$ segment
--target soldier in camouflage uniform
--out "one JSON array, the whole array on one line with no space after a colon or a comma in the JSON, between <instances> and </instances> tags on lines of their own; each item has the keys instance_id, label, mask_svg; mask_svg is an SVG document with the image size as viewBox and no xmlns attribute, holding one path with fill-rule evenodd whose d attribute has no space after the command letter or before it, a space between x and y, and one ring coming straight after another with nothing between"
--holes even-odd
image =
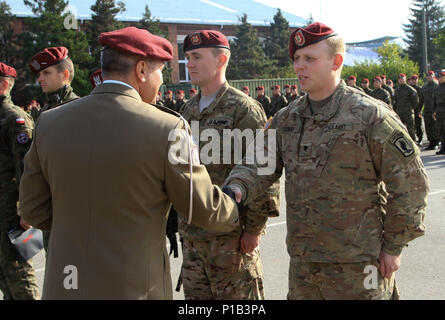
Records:
<instances>
[{"instance_id":1,"label":"soldier in camouflage uniform","mask_svg":"<svg viewBox=\"0 0 445 320\"><path fill-rule=\"evenodd\" d=\"M79 98L73 91L72 87L70 85L74 77L74 66L70 57L68 56L69 52L67 48L63 47L50 47L52 48L47 48L33 56L29 64L30 69L37 77L42 90L46 95L48 99L47 104L42 108L40 110L35 120L36 121L42 112L55 108L62 104L75 100ZM47 252L50 236L50 231L46 230L42 230L45 253Z\"/></svg>"},{"instance_id":2,"label":"soldier in camouflage uniform","mask_svg":"<svg viewBox=\"0 0 445 320\"><path fill-rule=\"evenodd\" d=\"M352 87L362 92L364 92L364 90L362 88L357 86L356 83L356 76L352 75L350 75L347 80L347 82L348 86Z\"/></svg>"},{"instance_id":3,"label":"soldier in camouflage uniform","mask_svg":"<svg viewBox=\"0 0 445 320\"><path fill-rule=\"evenodd\" d=\"M248 86L242 86L244 87L240 90L248 96L251 96L249 95L250 89Z\"/></svg>"},{"instance_id":4,"label":"soldier in camouflage uniform","mask_svg":"<svg viewBox=\"0 0 445 320\"><path fill-rule=\"evenodd\" d=\"M256 100L259 101L266 115L267 115L266 109L267 110L269 110L271 101L270 97L265 95L265 90L264 86L260 86L256 87L256 93L257 95Z\"/></svg>"},{"instance_id":5,"label":"soldier in camouflage uniform","mask_svg":"<svg viewBox=\"0 0 445 320\"><path fill-rule=\"evenodd\" d=\"M173 94L172 90L167 90L164 94L164 106L170 108L168 109L174 110L175 104L176 102L173 98Z\"/></svg>"},{"instance_id":6,"label":"soldier in camouflage uniform","mask_svg":"<svg viewBox=\"0 0 445 320\"><path fill-rule=\"evenodd\" d=\"M164 106L164 101L161 99L162 93L160 90L156 96L156 104L162 106Z\"/></svg>"},{"instance_id":7,"label":"soldier in camouflage uniform","mask_svg":"<svg viewBox=\"0 0 445 320\"><path fill-rule=\"evenodd\" d=\"M414 114L419 102L419 98L417 92L414 88L407 84L406 75L402 73L400 74L398 79L399 85L396 89L394 95L394 110L400 118L402 122L406 126L412 140L416 140L415 134L414 121Z\"/></svg>"},{"instance_id":8,"label":"soldier in camouflage uniform","mask_svg":"<svg viewBox=\"0 0 445 320\"><path fill-rule=\"evenodd\" d=\"M438 135L439 141L441 141L441 149L435 154L440 155L445 155L445 72L439 72L439 86L434 90L433 97L433 119L437 121L436 128Z\"/></svg>"},{"instance_id":9,"label":"soldier in camouflage uniform","mask_svg":"<svg viewBox=\"0 0 445 320\"><path fill-rule=\"evenodd\" d=\"M285 87L285 93L284 97L286 98L288 105L292 96L291 87L289 84L286 84Z\"/></svg>"},{"instance_id":10,"label":"soldier in camouflage uniform","mask_svg":"<svg viewBox=\"0 0 445 320\"><path fill-rule=\"evenodd\" d=\"M11 101L10 92L14 84L17 75L15 69L0 62L0 289L5 300L20 299L39 299L37 280L32 265L32 260L24 261L9 240L8 233L11 229L21 226L26 229L30 227L18 216L17 208L18 194L18 188L23 170L23 159L30 146L34 124L30 116Z\"/></svg>"},{"instance_id":11,"label":"soldier in camouflage uniform","mask_svg":"<svg viewBox=\"0 0 445 320\"><path fill-rule=\"evenodd\" d=\"M205 165L213 184L222 185L237 160L233 143L237 138L225 138L224 130L238 129L242 132L247 129L263 129L266 122L266 117L259 103L238 90L230 86L225 79L225 73L230 56L230 46L224 35L216 31L200 30L187 36L184 42L184 49L192 83L200 86L200 92L186 103L180 114L191 123L193 135L198 141L201 152L201 161ZM187 224L183 218L179 218L179 232L183 239L183 266L182 271L185 299L264 299L262 266L258 246L269 216L277 216L279 208L279 185L275 184L266 191L259 194L255 203L246 208L245 216L239 229L230 233L210 233L198 227ZM203 134L211 131L219 137L220 143L212 138L211 143L212 161L206 161L204 150L208 150L209 144L198 139ZM225 162L223 153L228 141L232 143L230 147L231 160ZM213 160L215 148L222 152ZM219 66L212 70L208 66ZM199 122L199 133L195 126Z\"/></svg>"},{"instance_id":12,"label":"soldier in camouflage uniform","mask_svg":"<svg viewBox=\"0 0 445 320\"><path fill-rule=\"evenodd\" d=\"M436 122L432 117L433 113L433 93L436 87L438 86L434 71L430 70L427 74L427 79L422 89L423 107L423 117L425 125L425 130L427 138L429 142L429 146L424 150L436 150L439 148L438 145L439 140L437 135Z\"/></svg>"},{"instance_id":13,"label":"soldier in camouflage uniform","mask_svg":"<svg viewBox=\"0 0 445 320\"><path fill-rule=\"evenodd\" d=\"M388 91L384 90L382 87L382 81L381 77L376 77L373 82L374 84L374 88L375 88L370 95L370 96L374 98L382 101L392 108L391 105L391 97Z\"/></svg>"},{"instance_id":14,"label":"soldier in camouflage uniform","mask_svg":"<svg viewBox=\"0 0 445 320\"><path fill-rule=\"evenodd\" d=\"M277 168L271 175L258 175L257 170L264 166L258 164L250 165L240 164L233 169L225 184L234 190L237 199L242 198L247 206L256 195L281 177L284 169L287 210L287 246L290 259L288 299L389 299L394 293L394 272L399 268L401 252L408 242L425 233L424 219L428 189L428 179L419 155L419 150L394 112L385 104L345 85L340 78L345 48L343 40L328 27L320 23L314 23L305 28L295 29L290 38L290 53L302 89L308 94L275 115L266 133L264 153L271 152ZM379 189L379 183L384 183L388 192L386 213L381 211ZM270 134L276 135L275 143L267 144ZM371 272L375 276L371 286L367 278ZM311 57L320 63L308 62L307 57ZM324 87L318 86L323 81Z\"/></svg>"},{"instance_id":15,"label":"soldier in camouflage uniform","mask_svg":"<svg viewBox=\"0 0 445 320\"><path fill-rule=\"evenodd\" d=\"M395 95L394 89L391 84L391 86L388 84L391 83L392 85L392 81L388 79L388 81L387 82L386 75L381 75L380 77L382 81L382 88L387 91L390 95L391 99L391 105L394 105L394 93Z\"/></svg>"},{"instance_id":16,"label":"soldier in camouflage uniform","mask_svg":"<svg viewBox=\"0 0 445 320\"><path fill-rule=\"evenodd\" d=\"M295 100L300 96L298 90L298 86L296 85L292 85L291 88L291 96L289 100L289 103Z\"/></svg>"},{"instance_id":17,"label":"soldier in camouflage uniform","mask_svg":"<svg viewBox=\"0 0 445 320\"><path fill-rule=\"evenodd\" d=\"M361 81L361 85L364 92L369 95L372 95L372 91L374 91L369 88L369 79L366 78Z\"/></svg>"},{"instance_id":18,"label":"soldier in camouflage uniform","mask_svg":"<svg viewBox=\"0 0 445 320\"><path fill-rule=\"evenodd\" d=\"M267 118L271 117L272 116L277 112L288 105L288 101L285 97L281 95L280 86L275 84L272 88L273 94L269 108L269 109L265 110Z\"/></svg>"},{"instance_id":19,"label":"soldier in camouflage uniform","mask_svg":"<svg viewBox=\"0 0 445 320\"><path fill-rule=\"evenodd\" d=\"M417 85L418 81L418 75L412 75L409 79L408 81L409 85L415 89L417 93L419 100L419 102L416 107L414 112L415 132L418 139L416 144L421 145L423 138L422 117L422 110L424 98L423 95L423 91L421 87Z\"/></svg>"},{"instance_id":20,"label":"soldier in camouflage uniform","mask_svg":"<svg viewBox=\"0 0 445 320\"><path fill-rule=\"evenodd\" d=\"M178 90L176 93L176 100L175 105L173 109L174 111L179 112L179 110L183 107L186 102L186 101L184 98L185 93L184 92L183 90Z\"/></svg>"},{"instance_id":21,"label":"soldier in camouflage uniform","mask_svg":"<svg viewBox=\"0 0 445 320\"><path fill-rule=\"evenodd\" d=\"M48 101L46 105L41 109L37 117L38 118L42 112L52 109L62 104L79 98L73 91L71 84L74 77L74 66L70 57L68 56L69 52L67 48L63 47L50 47L52 48L47 48L33 56L29 65L30 69L38 78L38 80L43 92L47 95Z\"/></svg>"}]
</instances>

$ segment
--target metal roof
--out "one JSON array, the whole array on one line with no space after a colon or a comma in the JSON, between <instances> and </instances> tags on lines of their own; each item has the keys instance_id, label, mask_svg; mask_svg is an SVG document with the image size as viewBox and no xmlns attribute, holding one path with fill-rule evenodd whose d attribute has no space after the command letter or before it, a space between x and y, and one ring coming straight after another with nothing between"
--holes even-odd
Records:
<instances>
[{"instance_id":1,"label":"metal roof","mask_svg":"<svg viewBox=\"0 0 445 320\"><path fill-rule=\"evenodd\" d=\"M144 0L140 1L132 0L120 0L125 3L126 11L117 16L117 19L121 21L136 21L140 20L145 10L145 6L148 5L152 16L164 23L208 24L213 25L235 25L239 23L239 19L245 12L248 16L248 22L256 26L269 26L278 9L256 2L255 0L191 0L184 1L174 0ZM97 1L93 0L69 0L69 10L76 15L78 19L82 19L87 20L91 19L91 6ZM11 8L12 13L20 17L33 16L32 10L19 0L5 0ZM298 16L282 11L283 16L287 19L291 27L297 27L305 24L306 20Z\"/></svg>"}]
</instances>

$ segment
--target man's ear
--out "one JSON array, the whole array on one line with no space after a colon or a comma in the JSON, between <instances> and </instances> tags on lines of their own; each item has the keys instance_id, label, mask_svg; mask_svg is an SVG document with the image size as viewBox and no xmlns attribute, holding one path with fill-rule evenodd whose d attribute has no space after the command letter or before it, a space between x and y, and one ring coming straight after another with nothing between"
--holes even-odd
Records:
<instances>
[{"instance_id":1,"label":"man's ear","mask_svg":"<svg viewBox=\"0 0 445 320\"><path fill-rule=\"evenodd\" d=\"M334 59L333 66L333 70L336 71L340 68L343 64L344 59L342 55L338 54L336 54Z\"/></svg>"},{"instance_id":2,"label":"man's ear","mask_svg":"<svg viewBox=\"0 0 445 320\"><path fill-rule=\"evenodd\" d=\"M143 60L139 60L136 64L136 74L138 81L143 83L146 81L147 75L148 66L146 62Z\"/></svg>"},{"instance_id":3,"label":"man's ear","mask_svg":"<svg viewBox=\"0 0 445 320\"><path fill-rule=\"evenodd\" d=\"M6 91L9 85L9 81L5 79L1 81L0 82L0 94L3 95Z\"/></svg>"},{"instance_id":4,"label":"man's ear","mask_svg":"<svg viewBox=\"0 0 445 320\"><path fill-rule=\"evenodd\" d=\"M227 55L223 54L220 54L218 58L219 59L218 66L221 67L222 67L227 64L228 60L228 59Z\"/></svg>"},{"instance_id":5,"label":"man's ear","mask_svg":"<svg viewBox=\"0 0 445 320\"><path fill-rule=\"evenodd\" d=\"M68 70L69 69L65 69L63 72L63 80L65 83L69 83L69 80L70 74Z\"/></svg>"}]
</instances>

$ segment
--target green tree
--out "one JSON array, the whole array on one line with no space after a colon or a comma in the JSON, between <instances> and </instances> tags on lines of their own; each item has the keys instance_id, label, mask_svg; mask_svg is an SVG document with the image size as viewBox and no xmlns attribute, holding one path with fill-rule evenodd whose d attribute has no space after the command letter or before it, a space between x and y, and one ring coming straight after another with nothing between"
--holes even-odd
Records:
<instances>
[{"instance_id":1,"label":"green tree","mask_svg":"<svg viewBox=\"0 0 445 320\"><path fill-rule=\"evenodd\" d=\"M121 22L117 21L116 16L120 13L125 11L125 5L122 1L117 2L114 0L96 0L95 4L91 6L91 10L93 13L91 17L92 18L87 28L88 30L90 50L93 58L93 62L92 69L97 68L100 62L100 54L101 46L98 38L101 33L115 30L125 27Z\"/></svg>"},{"instance_id":2,"label":"green tree","mask_svg":"<svg viewBox=\"0 0 445 320\"><path fill-rule=\"evenodd\" d=\"M7 64L13 64L13 43L14 39L13 30L11 24L14 17L11 12L8 4L3 0L0 4L0 41L1 45L0 58L1 61Z\"/></svg>"},{"instance_id":3,"label":"green tree","mask_svg":"<svg viewBox=\"0 0 445 320\"><path fill-rule=\"evenodd\" d=\"M427 57L431 68L437 68L439 67L441 55L438 49L434 44L433 40L439 36L439 32L443 29L445 22L445 14L443 6L436 0L412 0L411 17L408 24L404 24L403 28L407 38L404 40L408 46L407 51L411 60L418 63L421 67L422 74L428 70L423 70L423 22L423 9L425 9L427 47L428 53Z\"/></svg>"},{"instance_id":4,"label":"green tree","mask_svg":"<svg viewBox=\"0 0 445 320\"><path fill-rule=\"evenodd\" d=\"M31 58L38 52L48 47L61 46L65 46L69 51L69 55L73 61L75 70L75 75L72 85L76 93L80 95L86 95L90 92L91 88L88 77L89 71L88 67L91 62L91 57L88 51L88 43L85 32L81 32L77 29L72 29L71 25L67 25L66 21L77 21L73 15L69 12L65 12L68 5L68 1L56 0L49 1L35 0L24 0L25 4L30 7L36 17L24 18L24 31L18 37L17 44L18 50L17 56L20 61L16 66L18 67L19 82L26 83L35 82L35 77L30 71L28 65Z\"/></svg>"},{"instance_id":5,"label":"green tree","mask_svg":"<svg viewBox=\"0 0 445 320\"><path fill-rule=\"evenodd\" d=\"M367 60L356 64L352 66L344 66L342 73L342 78L346 78L350 75L355 75L359 81L367 77L371 82L374 77L382 75L386 75L388 79L397 79L400 73L404 73L408 76L419 73L419 69L418 64L410 60L408 56L404 55L403 50L399 44L387 42L384 45L377 49L377 51L379 58L379 62Z\"/></svg>"},{"instance_id":6,"label":"green tree","mask_svg":"<svg viewBox=\"0 0 445 320\"><path fill-rule=\"evenodd\" d=\"M265 42L265 53L267 57L273 61L275 66L279 68L285 68L289 66L291 62L289 58L289 54L288 45L282 45L284 44L288 44L290 35L289 23L282 14L279 8L277 12L273 18L274 22L271 22L270 33Z\"/></svg>"},{"instance_id":7,"label":"green tree","mask_svg":"<svg viewBox=\"0 0 445 320\"><path fill-rule=\"evenodd\" d=\"M141 29L146 29L151 33L168 39L168 32L162 29L161 26L160 20L152 16L151 12L148 5L145 6L145 11L137 27ZM171 83L171 79L172 79L171 75L172 69L171 67L165 67L163 70L163 75L164 83Z\"/></svg>"},{"instance_id":8,"label":"green tree","mask_svg":"<svg viewBox=\"0 0 445 320\"><path fill-rule=\"evenodd\" d=\"M315 22L314 17L313 19L312 13L311 13L307 21L306 22L305 28L306 27Z\"/></svg>"},{"instance_id":9,"label":"green tree","mask_svg":"<svg viewBox=\"0 0 445 320\"><path fill-rule=\"evenodd\" d=\"M233 80L240 79L268 78L268 71L271 66L271 62L266 56L258 38L256 30L252 26L247 20L247 15L244 13L240 19L240 23L237 27L236 34L236 39L230 43L231 49L231 58L227 73L229 79Z\"/></svg>"}]
</instances>

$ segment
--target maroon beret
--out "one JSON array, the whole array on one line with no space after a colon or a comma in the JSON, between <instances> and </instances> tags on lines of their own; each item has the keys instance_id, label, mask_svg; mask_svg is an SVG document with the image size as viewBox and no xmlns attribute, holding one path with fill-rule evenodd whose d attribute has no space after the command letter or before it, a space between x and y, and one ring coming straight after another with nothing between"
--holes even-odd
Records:
<instances>
[{"instance_id":1,"label":"maroon beret","mask_svg":"<svg viewBox=\"0 0 445 320\"><path fill-rule=\"evenodd\" d=\"M403 73L400 73L398 78L402 78L407 76Z\"/></svg>"},{"instance_id":2,"label":"maroon beret","mask_svg":"<svg viewBox=\"0 0 445 320\"><path fill-rule=\"evenodd\" d=\"M363 79L361 83L369 83L369 79L365 78L366 79Z\"/></svg>"},{"instance_id":3,"label":"maroon beret","mask_svg":"<svg viewBox=\"0 0 445 320\"><path fill-rule=\"evenodd\" d=\"M5 64L0 62L0 76L5 77L9 77L16 78L17 76L16 70L12 67L9 66Z\"/></svg>"},{"instance_id":4,"label":"maroon beret","mask_svg":"<svg viewBox=\"0 0 445 320\"><path fill-rule=\"evenodd\" d=\"M247 86L243 86L242 90L249 90L249 87Z\"/></svg>"},{"instance_id":5,"label":"maroon beret","mask_svg":"<svg viewBox=\"0 0 445 320\"><path fill-rule=\"evenodd\" d=\"M293 89L297 89L298 88L297 85L292 85L291 88Z\"/></svg>"},{"instance_id":6,"label":"maroon beret","mask_svg":"<svg viewBox=\"0 0 445 320\"><path fill-rule=\"evenodd\" d=\"M381 82L382 81L381 77L378 76L374 78L374 81L380 81Z\"/></svg>"},{"instance_id":7,"label":"maroon beret","mask_svg":"<svg viewBox=\"0 0 445 320\"><path fill-rule=\"evenodd\" d=\"M283 87L286 88L290 88L290 86L291 85L287 84Z\"/></svg>"},{"instance_id":8,"label":"maroon beret","mask_svg":"<svg viewBox=\"0 0 445 320\"><path fill-rule=\"evenodd\" d=\"M57 64L67 59L69 52L68 48L62 47L51 47L47 48L33 56L29 64L30 70L35 74L36 74L45 69L49 67Z\"/></svg>"},{"instance_id":9,"label":"maroon beret","mask_svg":"<svg viewBox=\"0 0 445 320\"><path fill-rule=\"evenodd\" d=\"M265 89L264 86L258 86L256 89L256 91L260 90L264 90Z\"/></svg>"},{"instance_id":10,"label":"maroon beret","mask_svg":"<svg viewBox=\"0 0 445 320\"><path fill-rule=\"evenodd\" d=\"M184 52L201 48L225 48L230 50L230 46L229 42L225 36L220 32L212 30L200 30L195 32L188 34L185 39L183 48Z\"/></svg>"},{"instance_id":11,"label":"maroon beret","mask_svg":"<svg viewBox=\"0 0 445 320\"><path fill-rule=\"evenodd\" d=\"M410 79L417 80L418 79L418 75L415 74L411 76Z\"/></svg>"},{"instance_id":12,"label":"maroon beret","mask_svg":"<svg viewBox=\"0 0 445 320\"><path fill-rule=\"evenodd\" d=\"M445 71L440 71L442 72L439 72L438 76L440 77L445 76Z\"/></svg>"},{"instance_id":13,"label":"maroon beret","mask_svg":"<svg viewBox=\"0 0 445 320\"><path fill-rule=\"evenodd\" d=\"M93 87L93 88L102 83L103 81L102 73L101 69L97 69L90 77L90 81Z\"/></svg>"},{"instance_id":14,"label":"maroon beret","mask_svg":"<svg viewBox=\"0 0 445 320\"><path fill-rule=\"evenodd\" d=\"M177 90L176 93L179 94L184 94L184 91L182 90Z\"/></svg>"},{"instance_id":15,"label":"maroon beret","mask_svg":"<svg viewBox=\"0 0 445 320\"><path fill-rule=\"evenodd\" d=\"M172 90L168 90L164 93L168 94L172 94L173 93Z\"/></svg>"},{"instance_id":16,"label":"maroon beret","mask_svg":"<svg viewBox=\"0 0 445 320\"><path fill-rule=\"evenodd\" d=\"M348 80L356 80L356 77L354 75L350 75L348 78Z\"/></svg>"},{"instance_id":17,"label":"maroon beret","mask_svg":"<svg viewBox=\"0 0 445 320\"><path fill-rule=\"evenodd\" d=\"M276 89L280 89L280 85L275 85L271 87L272 90Z\"/></svg>"},{"instance_id":18,"label":"maroon beret","mask_svg":"<svg viewBox=\"0 0 445 320\"><path fill-rule=\"evenodd\" d=\"M387 82L389 84L393 83L394 82L390 79L388 79Z\"/></svg>"},{"instance_id":19,"label":"maroon beret","mask_svg":"<svg viewBox=\"0 0 445 320\"><path fill-rule=\"evenodd\" d=\"M331 28L322 23L313 23L308 26L304 28L298 28L290 35L289 48L289 53L291 60L293 60L295 51L305 47L319 42L330 37L337 35Z\"/></svg>"},{"instance_id":20,"label":"maroon beret","mask_svg":"<svg viewBox=\"0 0 445 320\"><path fill-rule=\"evenodd\" d=\"M193 88L192 89L191 88L189 92L192 93L197 93L197 90Z\"/></svg>"},{"instance_id":21,"label":"maroon beret","mask_svg":"<svg viewBox=\"0 0 445 320\"><path fill-rule=\"evenodd\" d=\"M101 33L99 36L99 41L102 46L106 46L121 52L131 55L142 56L140 57L159 59L163 61L170 61L173 57L173 48L171 43L166 39L152 34L148 31L144 29L139 29L135 27L128 27L114 31Z\"/></svg>"},{"instance_id":22,"label":"maroon beret","mask_svg":"<svg viewBox=\"0 0 445 320\"><path fill-rule=\"evenodd\" d=\"M428 71L428 75L435 75L435 72L433 70L429 70L431 71Z\"/></svg>"}]
</instances>

